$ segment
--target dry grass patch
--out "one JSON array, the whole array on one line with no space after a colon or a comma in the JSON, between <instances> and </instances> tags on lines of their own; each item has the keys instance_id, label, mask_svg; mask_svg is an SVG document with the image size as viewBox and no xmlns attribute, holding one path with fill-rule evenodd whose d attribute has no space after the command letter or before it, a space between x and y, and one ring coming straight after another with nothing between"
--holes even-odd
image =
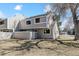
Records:
<instances>
[{"instance_id":1,"label":"dry grass patch","mask_svg":"<svg viewBox=\"0 0 79 59\"><path fill-rule=\"evenodd\" d=\"M5 40L1 41L0 42L0 55L16 56L40 56L38 55L43 56L51 56L49 55L53 56L51 55L55 56L53 55L58 56L62 55L60 56L65 55L67 56L72 55L70 56L75 55L79 55L79 46L78 48L79 44L79 41L75 41L71 40L71 39L70 40L67 38L68 39L67 41L65 35L64 37L60 39L58 39L64 43L65 44L60 44L60 42L51 40L52 41L48 40L19 40L17 39L16 41L16 39L4 41ZM71 35L70 37L68 36L70 38L71 38Z\"/></svg>"}]
</instances>

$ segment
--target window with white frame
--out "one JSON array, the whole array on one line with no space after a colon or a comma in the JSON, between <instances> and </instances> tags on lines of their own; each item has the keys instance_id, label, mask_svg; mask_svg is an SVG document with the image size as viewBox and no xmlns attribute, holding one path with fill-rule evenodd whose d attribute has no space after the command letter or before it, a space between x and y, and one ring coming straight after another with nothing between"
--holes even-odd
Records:
<instances>
[{"instance_id":1,"label":"window with white frame","mask_svg":"<svg viewBox=\"0 0 79 59\"><path fill-rule=\"evenodd\" d=\"M40 18L36 18L35 21L35 23L40 23Z\"/></svg>"},{"instance_id":2,"label":"window with white frame","mask_svg":"<svg viewBox=\"0 0 79 59\"><path fill-rule=\"evenodd\" d=\"M29 25L31 24L31 21L26 21L26 24Z\"/></svg>"},{"instance_id":3,"label":"window with white frame","mask_svg":"<svg viewBox=\"0 0 79 59\"><path fill-rule=\"evenodd\" d=\"M44 32L44 34L50 34L50 29L45 29Z\"/></svg>"}]
</instances>

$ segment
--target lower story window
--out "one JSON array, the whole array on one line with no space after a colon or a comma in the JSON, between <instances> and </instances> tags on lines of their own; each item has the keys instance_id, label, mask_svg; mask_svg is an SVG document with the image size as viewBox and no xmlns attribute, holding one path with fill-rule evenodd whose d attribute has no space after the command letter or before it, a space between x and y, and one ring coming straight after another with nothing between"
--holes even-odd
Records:
<instances>
[{"instance_id":1,"label":"lower story window","mask_svg":"<svg viewBox=\"0 0 79 59\"><path fill-rule=\"evenodd\" d=\"M44 32L44 34L50 34L50 29L45 29Z\"/></svg>"}]
</instances>

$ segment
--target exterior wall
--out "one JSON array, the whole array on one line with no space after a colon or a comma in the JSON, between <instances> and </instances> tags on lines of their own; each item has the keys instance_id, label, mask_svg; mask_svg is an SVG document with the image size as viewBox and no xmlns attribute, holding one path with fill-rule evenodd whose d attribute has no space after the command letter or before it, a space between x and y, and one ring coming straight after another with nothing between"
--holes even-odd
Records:
<instances>
[{"instance_id":1,"label":"exterior wall","mask_svg":"<svg viewBox=\"0 0 79 59\"><path fill-rule=\"evenodd\" d=\"M20 39L30 39L30 40L35 38L35 32L25 31L21 31L23 32L14 32L13 37L13 38Z\"/></svg>"},{"instance_id":2,"label":"exterior wall","mask_svg":"<svg viewBox=\"0 0 79 59\"><path fill-rule=\"evenodd\" d=\"M52 16L53 18L53 13L52 15L51 13L47 15L48 19L48 28L51 29L51 35L50 35L53 39L57 39L59 35L59 29L58 31L57 21L55 20L53 20Z\"/></svg>"},{"instance_id":3,"label":"exterior wall","mask_svg":"<svg viewBox=\"0 0 79 59\"><path fill-rule=\"evenodd\" d=\"M36 31L39 33L38 37L40 34L40 38L45 39L53 39L52 30L50 28L50 33L49 34L45 34L44 31L46 29L40 29Z\"/></svg>"},{"instance_id":4,"label":"exterior wall","mask_svg":"<svg viewBox=\"0 0 79 59\"><path fill-rule=\"evenodd\" d=\"M4 24L0 25L0 29L6 29L7 27L7 20L8 19L4 20Z\"/></svg>"},{"instance_id":5,"label":"exterior wall","mask_svg":"<svg viewBox=\"0 0 79 59\"><path fill-rule=\"evenodd\" d=\"M51 27L54 23L52 16L53 18L53 13L52 15L51 13L46 16L47 23L47 27L50 28L51 28Z\"/></svg>"},{"instance_id":6,"label":"exterior wall","mask_svg":"<svg viewBox=\"0 0 79 59\"><path fill-rule=\"evenodd\" d=\"M20 29L29 29L42 28L46 28L47 27L46 16L38 16L40 17L35 17L27 19L21 21L19 27L20 25ZM40 23L35 23L35 19L38 18L40 18ZM31 24L29 25L26 24L26 20L27 21L30 20L31 22Z\"/></svg>"},{"instance_id":7,"label":"exterior wall","mask_svg":"<svg viewBox=\"0 0 79 59\"><path fill-rule=\"evenodd\" d=\"M57 26L57 22L56 21L53 27L52 26L53 30L52 31L53 35L53 39L57 39L59 35L59 31Z\"/></svg>"}]
</instances>

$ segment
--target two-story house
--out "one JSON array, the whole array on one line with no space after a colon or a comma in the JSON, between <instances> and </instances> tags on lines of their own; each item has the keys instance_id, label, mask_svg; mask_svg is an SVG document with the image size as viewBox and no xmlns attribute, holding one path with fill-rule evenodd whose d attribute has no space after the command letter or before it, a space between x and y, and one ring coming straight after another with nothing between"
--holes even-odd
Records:
<instances>
[{"instance_id":1,"label":"two-story house","mask_svg":"<svg viewBox=\"0 0 79 59\"><path fill-rule=\"evenodd\" d=\"M59 34L59 33L56 20L53 20L53 14L50 12L48 12L48 13L34 16L30 17L20 21L19 26L19 30L22 31L29 31L37 33L35 34L35 38L40 39L45 39L43 38L48 39L49 38L50 39L54 39L58 38Z\"/></svg>"},{"instance_id":2,"label":"two-story house","mask_svg":"<svg viewBox=\"0 0 79 59\"><path fill-rule=\"evenodd\" d=\"M58 38L59 35L59 31L58 31L57 23L56 20L53 19L53 13L50 12L47 12L46 14L36 15L36 16L32 16L33 17L25 18L21 20L17 23L18 25L16 27L14 27L15 30L14 30L14 35L13 36L14 38L21 38L21 37L25 39L25 38L28 38L28 36L34 39L55 39ZM10 21L9 25L12 25ZM16 25L16 22L15 22L14 26ZM19 20L18 18L17 20ZM7 26L10 27L10 26ZM17 28L16 27L17 27ZM17 30L16 30L17 29Z\"/></svg>"}]
</instances>

